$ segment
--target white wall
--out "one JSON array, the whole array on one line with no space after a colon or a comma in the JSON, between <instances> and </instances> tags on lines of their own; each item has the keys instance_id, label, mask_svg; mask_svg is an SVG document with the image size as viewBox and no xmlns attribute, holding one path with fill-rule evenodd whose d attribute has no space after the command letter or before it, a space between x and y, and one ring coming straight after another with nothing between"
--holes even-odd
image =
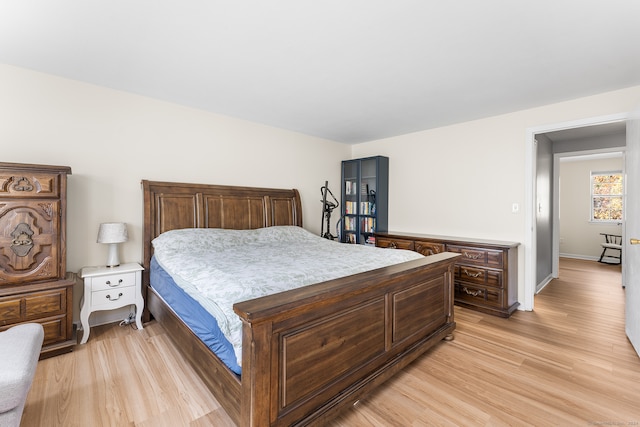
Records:
<instances>
[{"instance_id":1,"label":"white wall","mask_svg":"<svg viewBox=\"0 0 640 427\"><path fill-rule=\"evenodd\" d=\"M299 189L303 204L304 227L319 234L321 222L320 188L327 179L331 188L339 191L340 162L352 155L350 146L138 96L0 64L0 161L71 166L72 172L68 184L67 270L76 272L83 266L105 264L107 248L95 242L99 223L110 221L128 222L130 240L121 246L121 260L129 262L142 261L142 179ZM80 299L81 288L76 287L76 301Z\"/></svg>"},{"instance_id":2,"label":"white wall","mask_svg":"<svg viewBox=\"0 0 640 427\"><path fill-rule=\"evenodd\" d=\"M553 177L554 158L553 151L553 143L544 135L536 135L536 211L535 215L536 229L536 277L535 279L536 289L540 288L542 284L546 284L552 278L553 270L553 190L554 186Z\"/></svg>"},{"instance_id":3,"label":"white wall","mask_svg":"<svg viewBox=\"0 0 640 427\"><path fill-rule=\"evenodd\" d=\"M605 240L599 233L608 233L622 235L622 226L616 223L606 224L589 222L590 210L590 172L623 170L623 157L601 159L572 161L570 157L560 163L560 252L561 256L598 260L602 251L601 243Z\"/></svg>"},{"instance_id":4,"label":"white wall","mask_svg":"<svg viewBox=\"0 0 640 427\"><path fill-rule=\"evenodd\" d=\"M103 264L107 249L95 243L98 224L105 221L124 221L130 225L131 240L123 245L121 259L138 262L142 257L141 238L142 214L141 179L275 187L296 187L301 191L305 228L318 233L321 221L320 186L328 179L331 188L339 193L340 163L343 159L379 155L390 156L390 201L389 224L391 230L517 241L525 242L526 130L556 123L627 112L640 101L640 86L441 128L350 146L121 92L0 64L0 134L1 160L8 162L54 164L72 166L73 174L69 179L68 271L77 271L81 266ZM524 253L521 249L519 267L519 300L523 293ZM522 207L515 215L511 211L513 202Z\"/></svg>"},{"instance_id":5,"label":"white wall","mask_svg":"<svg viewBox=\"0 0 640 427\"><path fill-rule=\"evenodd\" d=\"M445 127L359 144L353 147L353 159L376 154L390 156L390 199L389 228L394 231L414 232L515 241L523 243L527 241L526 215L524 211L526 188L527 137L530 130L567 122L628 112L640 102L640 86L631 88ZM519 287L518 298L522 303L524 296L524 252L532 249L521 246L519 252ZM512 213L512 203L518 203L521 209L517 214Z\"/></svg>"}]
</instances>

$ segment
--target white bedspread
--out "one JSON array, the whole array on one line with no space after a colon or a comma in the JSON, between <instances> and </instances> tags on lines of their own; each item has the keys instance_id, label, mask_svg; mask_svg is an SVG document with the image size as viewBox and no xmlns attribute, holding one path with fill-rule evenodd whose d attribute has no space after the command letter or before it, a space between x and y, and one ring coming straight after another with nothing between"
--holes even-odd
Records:
<instances>
[{"instance_id":1,"label":"white bedspread","mask_svg":"<svg viewBox=\"0 0 640 427\"><path fill-rule=\"evenodd\" d=\"M242 322L232 309L234 303L406 261L422 258L417 252L403 250L388 250L369 246L344 244L324 239L296 226L279 226L252 230L186 229L167 231L153 240L154 254L161 267L172 276L175 282L217 319L220 329L232 344L239 364L241 364Z\"/></svg>"}]
</instances>

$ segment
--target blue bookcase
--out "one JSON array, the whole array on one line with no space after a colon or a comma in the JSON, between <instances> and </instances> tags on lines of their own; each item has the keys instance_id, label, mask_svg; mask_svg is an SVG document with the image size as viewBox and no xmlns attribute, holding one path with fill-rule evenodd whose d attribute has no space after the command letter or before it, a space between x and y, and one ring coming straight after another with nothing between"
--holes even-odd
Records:
<instances>
[{"instance_id":1,"label":"blue bookcase","mask_svg":"<svg viewBox=\"0 0 640 427\"><path fill-rule=\"evenodd\" d=\"M374 232L383 232L388 231L388 199L389 161L388 157L379 156L342 161L342 168L341 181L342 185L341 210L341 242L346 243L375 245L375 239Z\"/></svg>"}]
</instances>

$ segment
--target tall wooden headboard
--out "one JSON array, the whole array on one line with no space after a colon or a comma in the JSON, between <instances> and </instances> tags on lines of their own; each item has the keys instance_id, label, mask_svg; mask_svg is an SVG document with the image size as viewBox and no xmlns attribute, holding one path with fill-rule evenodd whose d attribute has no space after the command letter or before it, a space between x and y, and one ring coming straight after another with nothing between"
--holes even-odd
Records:
<instances>
[{"instance_id":1,"label":"tall wooden headboard","mask_svg":"<svg viewBox=\"0 0 640 427\"><path fill-rule=\"evenodd\" d=\"M196 228L253 229L281 225L293 225L302 226L302 208L299 194L296 189L278 189L182 183L161 182L142 180L144 199L143 256L143 295L146 299L146 288L149 283L149 268L153 250L151 241L160 234L173 229Z\"/></svg>"}]
</instances>

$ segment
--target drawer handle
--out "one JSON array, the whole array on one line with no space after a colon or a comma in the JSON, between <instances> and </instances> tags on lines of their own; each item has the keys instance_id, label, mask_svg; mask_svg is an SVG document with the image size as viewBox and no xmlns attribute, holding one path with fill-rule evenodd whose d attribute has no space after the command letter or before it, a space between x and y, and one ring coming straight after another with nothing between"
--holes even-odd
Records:
<instances>
[{"instance_id":1,"label":"drawer handle","mask_svg":"<svg viewBox=\"0 0 640 427\"><path fill-rule=\"evenodd\" d=\"M107 279L106 284L111 287L116 287L122 284L123 280L124 279L119 279L117 284L112 284L110 280L108 280Z\"/></svg>"},{"instance_id":2,"label":"drawer handle","mask_svg":"<svg viewBox=\"0 0 640 427\"><path fill-rule=\"evenodd\" d=\"M465 292L469 295L476 297L482 294L483 292L482 290L472 291L465 287L463 287L463 291Z\"/></svg>"},{"instance_id":3,"label":"drawer handle","mask_svg":"<svg viewBox=\"0 0 640 427\"><path fill-rule=\"evenodd\" d=\"M394 242L390 242L388 246L388 248L392 249L396 249L397 248L397 244Z\"/></svg>"},{"instance_id":4,"label":"drawer handle","mask_svg":"<svg viewBox=\"0 0 640 427\"><path fill-rule=\"evenodd\" d=\"M32 191L34 187L33 186L27 177L22 176L22 177L17 176L13 176L13 180L16 182L12 185L13 190L18 191L23 191L28 192Z\"/></svg>"},{"instance_id":5,"label":"drawer handle","mask_svg":"<svg viewBox=\"0 0 640 427\"><path fill-rule=\"evenodd\" d=\"M482 275L483 271L482 273L481 271L475 274L471 274L470 272L465 269L463 269L463 273L467 275L469 277L476 278Z\"/></svg>"},{"instance_id":6,"label":"drawer handle","mask_svg":"<svg viewBox=\"0 0 640 427\"><path fill-rule=\"evenodd\" d=\"M12 240L12 245L20 246L21 245L32 245L33 241L28 237L24 237L24 234L21 234L19 237Z\"/></svg>"},{"instance_id":7,"label":"drawer handle","mask_svg":"<svg viewBox=\"0 0 640 427\"><path fill-rule=\"evenodd\" d=\"M463 256L466 258L470 259L475 260L479 259L482 255L483 254L471 254L467 252L463 252Z\"/></svg>"},{"instance_id":8,"label":"drawer handle","mask_svg":"<svg viewBox=\"0 0 640 427\"><path fill-rule=\"evenodd\" d=\"M111 301L115 301L119 299L123 296L123 293L119 293L117 298L111 298L111 295L106 295L106 298Z\"/></svg>"},{"instance_id":9,"label":"drawer handle","mask_svg":"<svg viewBox=\"0 0 640 427\"><path fill-rule=\"evenodd\" d=\"M435 251L431 248L417 248L417 251L422 254L426 256L434 255L435 254L439 252Z\"/></svg>"}]
</instances>

